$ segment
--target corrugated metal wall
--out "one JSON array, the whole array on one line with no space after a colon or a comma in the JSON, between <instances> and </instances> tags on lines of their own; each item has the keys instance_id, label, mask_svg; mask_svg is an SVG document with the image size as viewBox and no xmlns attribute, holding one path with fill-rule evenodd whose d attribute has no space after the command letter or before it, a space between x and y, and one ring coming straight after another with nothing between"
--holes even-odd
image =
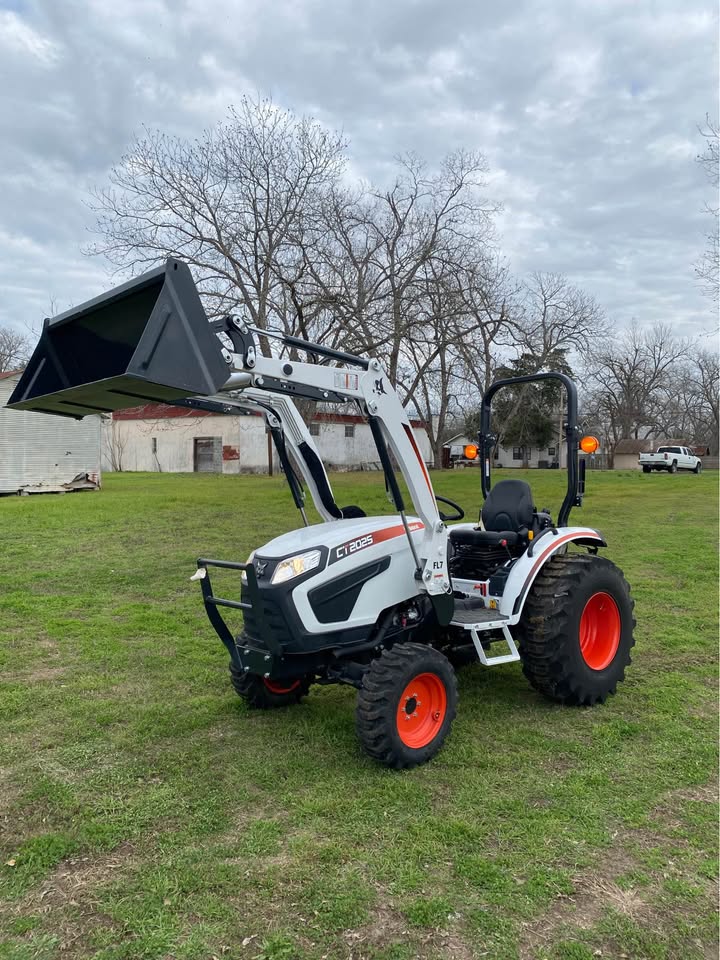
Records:
<instances>
[{"instance_id":1,"label":"corrugated metal wall","mask_svg":"<svg viewBox=\"0 0 720 960\"><path fill-rule=\"evenodd\" d=\"M21 487L42 485L57 486L68 482L81 473L96 474L100 478L101 438L101 417L91 416L79 421L37 413L4 409L5 405L18 381L18 377L0 378L0 493L17 492Z\"/></svg>"}]
</instances>

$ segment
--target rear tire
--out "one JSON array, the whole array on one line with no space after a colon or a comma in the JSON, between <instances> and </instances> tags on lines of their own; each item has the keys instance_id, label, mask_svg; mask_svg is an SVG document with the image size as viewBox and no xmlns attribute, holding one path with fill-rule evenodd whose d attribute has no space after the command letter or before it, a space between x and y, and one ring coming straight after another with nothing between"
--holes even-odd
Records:
<instances>
[{"instance_id":1,"label":"rear tire","mask_svg":"<svg viewBox=\"0 0 720 960\"><path fill-rule=\"evenodd\" d=\"M676 460L675 462L674 460L670 466L669 465L668 472L672 474L673 474L677 473L677 469L678 469Z\"/></svg>"},{"instance_id":2,"label":"rear tire","mask_svg":"<svg viewBox=\"0 0 720 960\"><path fill-rule=\"evenodd\" d=\"M630 650L634 644L633 631L635 624L630 588L620 569L606 559L592 555L570 554L552 558L540 572L526 601L518 631L519 647L525 675L535 689L552 699L568 705L591 705L604 702L624 678L625 668L631 663Z\"/></svg>"},{"instance_id":3,"label":"rear tire","mask_svg":"<svg viewBox=\"0 0 720 960\"><path fill-rule=\"evenodd\" d=\"M258 709L274 709L296 704L307 694L312 680L308 676L291 681L275 681L241 671L231 662L230 666L231 682L235 691L250 707Z\"/></svg>"},{"instance_id":4,"label":"rear tire","mask_svg":"<svg viewBox=\"0 0 720 960\"><path fill-rule=\"evenodd\" d=\"M642 468L644 473L648 474L651 473L651 467L649 466L643 466Z\"/></svg>"},{"instance_id":5,"label":"rear tire","mask_svg":"<svg viewBox=\"0 0 720 960\"><path fill-rule=\"evenodd\" d=\"M413 767L428 761L438 752L450 731L457 707L457 682L453 669L445 656L430 646L414 643L400 643L371 662L364 675L362 685L358 692L356 719L357 734L364 749L373 759L396 769Z\"/></svg>"}]
</instances>

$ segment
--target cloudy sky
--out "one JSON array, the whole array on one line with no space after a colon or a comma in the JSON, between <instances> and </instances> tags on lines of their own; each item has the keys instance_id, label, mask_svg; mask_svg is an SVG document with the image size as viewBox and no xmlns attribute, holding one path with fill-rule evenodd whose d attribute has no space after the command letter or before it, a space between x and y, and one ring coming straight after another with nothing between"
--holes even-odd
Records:
<instances>
[{"instance_id":1,"label":"cloudy sky","mask_svg":"<svg viewBox=\"0 0 720 960\"><path fill-rule=\"evenodd\" d=\"M704 147L696 126L718 111L718 5L710 0L411 0L240 0L0 0L0 323L36 325L55 303L58 312L111 286L107 264L83 254L94 218L86 206L89 189L106 183L107 172L144 124L189 137L218 121L241 95L258 93L346 132L356 174L382 182L394 154L412 149L432 162L458 146L484 151L492 167L488 192L505 207L498 223L505 256L518 276L537 270L560 271L595 295L619 325L636 316L641 322L672 321L683 334L712 329L714 314L693 279L693 264L702 252L710 189L693 157Z\"/></svg>"}]
</instances>

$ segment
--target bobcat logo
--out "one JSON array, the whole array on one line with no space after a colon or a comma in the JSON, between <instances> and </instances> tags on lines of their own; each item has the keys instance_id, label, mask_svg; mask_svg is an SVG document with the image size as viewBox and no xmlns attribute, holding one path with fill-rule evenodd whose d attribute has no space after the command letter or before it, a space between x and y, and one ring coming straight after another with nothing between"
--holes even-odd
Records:
<instances>
[{"instance_id":1,"label":"bobcat logo","mask_svg":"<svg viewBox=\"0 0 720 960\"><path fill-rule=\"evenodd\" d=\"M375 394L380 395L386 394L386 391L384 387L382 379L375 380L373 391Z\"/></svg>"}]
</instances>

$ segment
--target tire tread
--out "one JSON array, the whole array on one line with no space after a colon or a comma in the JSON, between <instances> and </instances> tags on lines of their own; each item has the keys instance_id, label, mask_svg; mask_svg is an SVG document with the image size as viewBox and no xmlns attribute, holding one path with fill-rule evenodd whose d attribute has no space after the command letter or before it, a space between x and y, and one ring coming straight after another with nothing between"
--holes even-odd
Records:
<instances>
[{"instance_id":1,"label":"tire tread","mask_svg":"<svg viewBox=\"0 0 720 960\"><path fill-rule=\"evenodd\" d=\"M588 554L568 554L551 558L536 579L525 604L519 632L519 646L524 674L534 688L547 697L565 704L589 706L598 703L604 703L608 696L616 692L617 683L624 679L625 667L631 662L630 649L635 643L632 633L636 622L631 613L631 637L626 651L621 647L619 653L624 655L624 662L616 664L621 669L605 687L591 686L584 672L575 670L568 641L573 600L578 592L584 578L596 571L611 572L617 583L617 589L625 595L632 611L634 606L629 585L618 567L606 558Z\"/></svg>"},{"instance_id":2,"label":"tire tread","mask_svg":"<svg viewBox=\"0 0 720 960\"><path fill-rule=\"evenodd\" d=\"M408 642L383 651L381 655L372 661L365 674L358 695L356 714L357 734L366 753L378 762L396 769L411 767L430 759L440 748L449 732L456 713L457 695L457 679L445 656L427 645ZM420 751L403 746L399 749L392 730L396 723L397 699L407 680L408 667L418 662L418 673L435 667L439 671L446 688L447 710L441 733ZM428 659L435 662L428 665Z\"/></svg>"},{"instance_id":3,"label":"tire tread","mask_svg":"<svg viewBox=\"0 0 720 960\"><path fill-rule=\"evenodd\" d=\"M298 687L289 693L277 694L268 690L259 676L238 670L231 661L229 666L232 685L235 691L251 708L267 710L280 708L296 704L308 693L312 680L307 677L298 678L300 682Z\"/></svg>"}]
</instances>

